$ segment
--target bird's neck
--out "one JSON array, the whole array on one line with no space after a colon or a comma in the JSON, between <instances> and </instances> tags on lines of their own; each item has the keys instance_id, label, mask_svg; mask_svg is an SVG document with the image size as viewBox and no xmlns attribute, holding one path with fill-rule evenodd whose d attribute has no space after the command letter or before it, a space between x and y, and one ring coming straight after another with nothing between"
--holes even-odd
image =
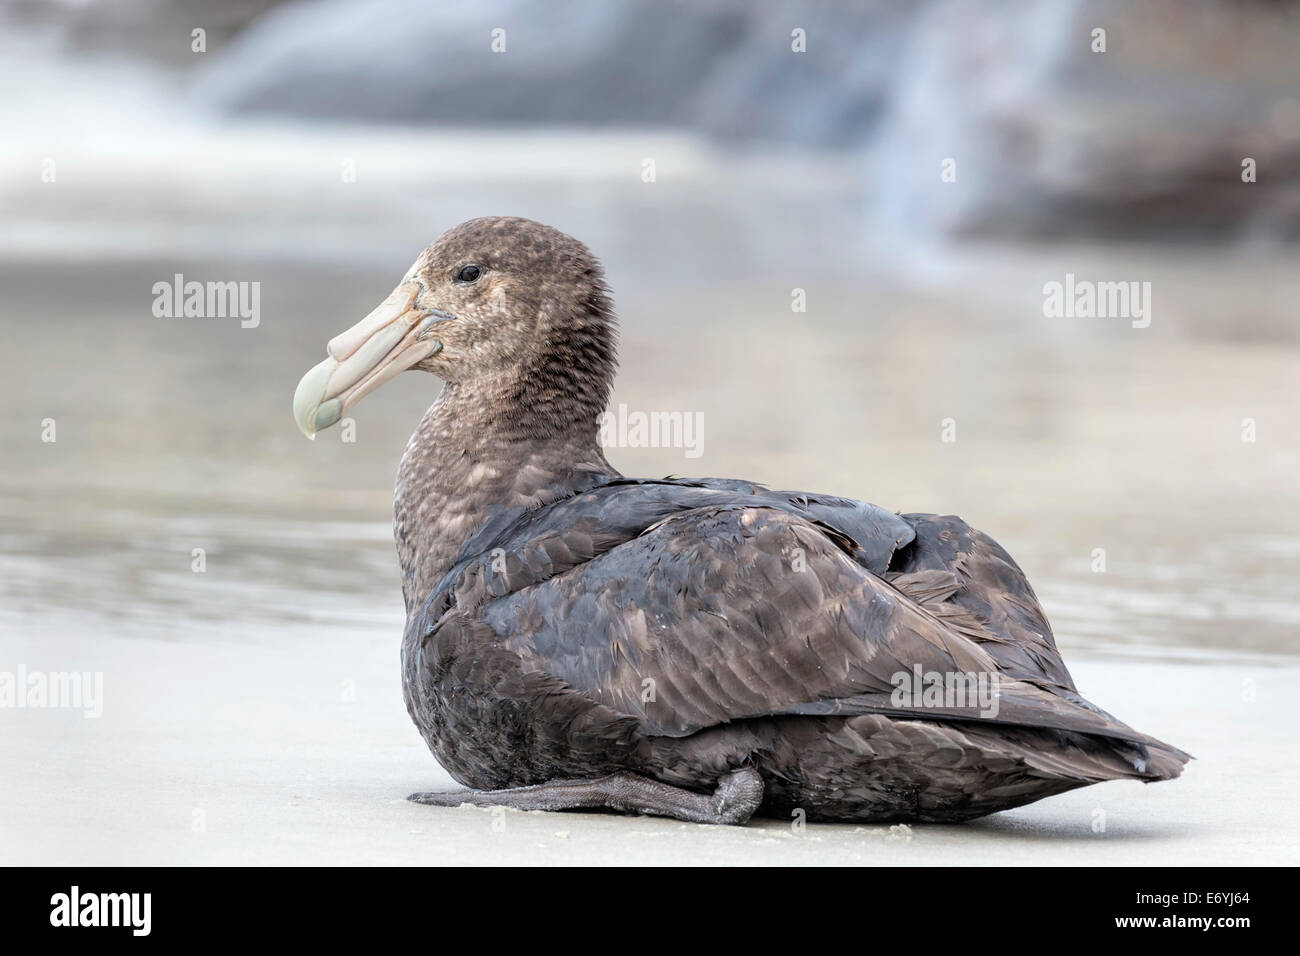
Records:
<instances>
[{"instance_id":1,"label":"bird's neck","mask_svg":"<svg viewBox=\"0 0 1300 956\"><path fill-rule=\"evenodd\" d=\"M449 382L413 433L399 465L394 506L394 531L408 613L427 598L456 560L468 536L505 509L523 510L566 497L603 479L619 476L606 460L598 440L598 409L578 401L517 401L511 385L467 387Z\"/></svg>"}]
</instances>

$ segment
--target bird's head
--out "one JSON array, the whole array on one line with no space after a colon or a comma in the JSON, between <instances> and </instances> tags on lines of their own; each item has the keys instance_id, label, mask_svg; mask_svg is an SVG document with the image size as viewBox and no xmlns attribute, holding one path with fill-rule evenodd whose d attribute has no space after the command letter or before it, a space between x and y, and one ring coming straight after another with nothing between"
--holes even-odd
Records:
<instances>
[{"instance_id":1,"label":"bird's head","mask_svg":"<svg viewBox=\"0 0 1300 956\"><path fill-rule=\"evenodd\" d=\"M583 243L540 223L513 217L489 217L469 221L451 229L423 251L394 291L365 318L327 342L328 357L305 374L297 386L293 403L294 418L307 437L338 422L353 405L404 369L429 371L457 386L489 393L499 401L525 403L533 413L552 404L556 415L597 414L604 408L616 363L612 311L600 264Z\"/></svg>"}]
</instances>

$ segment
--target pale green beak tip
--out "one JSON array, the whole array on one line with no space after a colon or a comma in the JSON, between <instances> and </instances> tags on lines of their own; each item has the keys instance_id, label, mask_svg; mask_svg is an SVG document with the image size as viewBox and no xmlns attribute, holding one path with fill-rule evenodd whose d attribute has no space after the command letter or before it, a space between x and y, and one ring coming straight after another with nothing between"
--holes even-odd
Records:
<instances>
[{"instance_id":1,"label":"pale green beak tip","mask_svg":"<svg viewBox=\"0 0 1300 956\"><path fill-rule=\"evenodd\" d=\"M337 422L341 416L340 402L336 399L323 401L331 375L338 364L333 358L327 358L308 371L299 382L293 398L293 412L295 421L302 432L310 439L314 438L316 432Z\"/></svg>"},{"instance_id":2,"label":"pale green beak tip","mask_svg":"<svg viewBox=\"0 0 1300 956\"><path fill-rule=\"evenodd\" d=\"M337 397L321 404L314 415L314 430L319 431L332 426L340 420L342 414L341 403Z\"/></svg>"}]
</instances>

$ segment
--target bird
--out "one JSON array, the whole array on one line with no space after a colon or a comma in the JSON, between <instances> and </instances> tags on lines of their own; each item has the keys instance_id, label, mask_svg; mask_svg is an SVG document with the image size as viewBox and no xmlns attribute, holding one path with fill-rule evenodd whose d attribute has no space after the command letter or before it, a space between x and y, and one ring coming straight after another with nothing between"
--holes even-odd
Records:
<instances>
[{"instance_id":1,"label":"bird","mask_svg":"<svg viewBox=\"0 0 1300 956\"><path fill-rule=\"evenodd\" d=\"M415 804L640 814L705 824L741 825L757 816L830 822L961 822L1110 779L1160 781L1178 777L1190 755L1127 726L1080 695L1059 653L1048 620L1021 568L995 540L955 516L898 512L841 496L773 490L745 479L625 477L608 462L597 432L617 371L617 321L602 265L585 244L552 227L519 217L483 217L452 227L423 251L391 294L369 315L328 342L326 359L303 375L293 399L294 420L308 438L336 423L365 396L405 369L431 373L444 384L400 457L392 522L407 615L400 660L406 709L438 763L466 790L412 793Z\"/></svg>"}]
</instances>

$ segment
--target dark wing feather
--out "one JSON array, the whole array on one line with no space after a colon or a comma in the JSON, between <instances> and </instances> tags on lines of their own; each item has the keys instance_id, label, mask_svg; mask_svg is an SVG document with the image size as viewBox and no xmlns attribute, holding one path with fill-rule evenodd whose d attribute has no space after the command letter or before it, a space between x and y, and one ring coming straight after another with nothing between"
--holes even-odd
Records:
<instances>
[{"instance_id":1,"label":"dark wing feather","mask_svg":"<svg viewBox=\"0 0 1300 956\"><path fill-rule=\"evenodd\" d=\"M817 493L785 491L773 491L751 483L725 479L698 479L699 485L712 488L728 488L761 498L793 513L804 515L834 528L853 539L854 544L851 555L859 564L878 574L886 572L896 551L913 541L915 534L912 525L897 514L870 503Z\"/></svg>"},{"instance_id":2,"label":"dark wing feather","mask_svg":"<svg viewBox=\"0 0 1300 956\"><path fill-rule=\"evenodd\" d=\"M855 560L876 573L884 573L896 549L913 539L912 527L895 514L872 504L844 499L771 491L753 483L729 479L663 480L615 479L538 509L512 509L496 515L466 541L457 560L413 620L422 630L430 627L454 605L470 610L491 596L501 596L545 580L588 561L633 538L662 521L695 509L729 506L767 506L805 517L841 537Z\"/></svg>"},{"instance_id":3,"label":"dark wing feather","mask_svg":"<svg viewBox=\"0 0 1300 956\"><path fill-rule=\"evenodd\" d=\"M520 656L524 669L555 677L617 713L634 718L647 735L682 736L733 720L777 714L881 713L930 719L980 719L977 707L898 706L891 700L897 677L919 666L924 672L1000 674L996 658L966 632L979 627L972 617L956 622L952 611L927 607L852 561L850 544L794 514L766 506L732 505L691 510L662 520L632 540L535 584L486 601L480 612L504 646ZM1046 727L1144 741L1144 737L1119 723L1023 681L1002 682L996 723Z\"/></svg>"},{"instance_id":4,"label":"dark wing feather","mask_svg":"<svg viewBox=\"0 0 1300 956\"><path fill-rule=\"evenodd\" d=\"M524 671L553 679L632 721L648 736L682 736L734 720L779 714L883 714L924 719L978 719L978 708L900 707L892 697L897 677L919 666L923 672L998 674L999 712L987 722L1048 728L1156 744L1073 694L1035 599L1015 565L995 543L954 520L910 515L907 522L871 505L775 492L741 482L644 482L619 480L498 523L490 534L479 534L427 603L417 627L426 631L450 612L487 623L502 648L519 655ZM1001 598L990 585L1000 574L1020 597ZM881 555L892 555L895 571L871 573ZM1025 656L1014 645L1023 639L1041 645ZM991 628L979 611L989 612L999 626Z\"/></svg>"},{"instance_id":5,"label":"dark wing feather","mask_svg":"<svg viewBox=\"0 0 1300 956\"><path fill-rule=\"evenodd\" d=\"M1018 565L998 543L954 515L905 514L901 517L915 530L915 538L896 554L890 567L891 577L902 589L909 590L927 574L929 581L951 581L952 591L945 599L953 606L969 612L981 622L984 633L980 639L1009 676L1073 692L1075 685L1057 650L1051 628L1031 586Z\"/></svg>"}]
</instances>

